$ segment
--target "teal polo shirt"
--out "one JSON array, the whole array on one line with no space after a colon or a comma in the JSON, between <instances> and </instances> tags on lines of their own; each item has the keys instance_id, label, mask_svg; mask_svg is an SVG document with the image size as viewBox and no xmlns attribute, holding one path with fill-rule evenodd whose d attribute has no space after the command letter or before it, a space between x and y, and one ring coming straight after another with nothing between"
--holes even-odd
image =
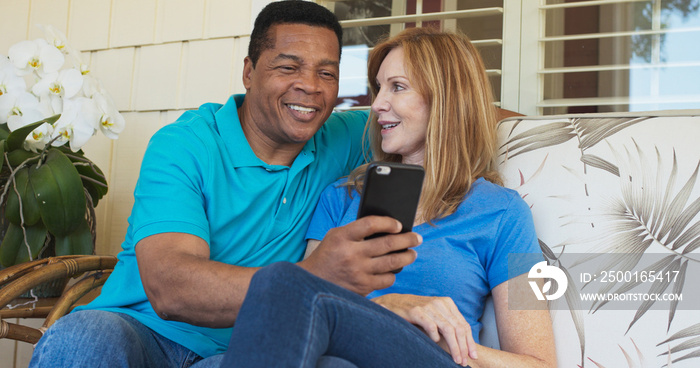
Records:
<instances>
[{"instance_id":1,"label":"teal polo shirt","mask_svg":"<svg viewBox=\"0 0 700 368\"><path fill-rule=\"evenodd\" d=\"M363 128L368 117L367 111L334 113L305 146L290 167L266 164L255 155L243 134L237 111L245 96L236 94L225 104L205 104L195 111L185 112L176 122L161 129L151 138L144 157L135 191L135 201L129 221L129 225L116 268L104 286L101 295L83 309L98 309L124 313L132 316L153 330L205 357L224 352L228 344L231 330L200 327L180 322L166 321L157 316L147 298L139 274L134 248L140 240L151 235L168 232L188 233L204 239L209 245L212 260L240 266L257 267L280 261L296 262L302 259L305 249L305 233L320 195L325 187L363 162L362 143Z\"/></svg>"}]
</instances>

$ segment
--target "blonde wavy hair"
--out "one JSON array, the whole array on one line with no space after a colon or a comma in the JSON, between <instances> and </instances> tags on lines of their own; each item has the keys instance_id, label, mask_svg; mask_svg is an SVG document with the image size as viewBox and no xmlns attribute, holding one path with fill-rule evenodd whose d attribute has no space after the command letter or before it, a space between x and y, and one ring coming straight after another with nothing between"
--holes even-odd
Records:
<instances>
[{"instance_id":1,"label":"blonde wavy hair","mask_svg":"<svg viewBox=\"0 0 700 368\"><path fill-rule=\"evenodd\" d=\"M497 149L497 138L496 134L497 112L493 102L492 91L483 62L477 50L464 34L439 31L428 28L410 28L376 45L369 55L368 76L373 102L379 90L376 78L381 64L389 52L396 48L403 48L405 68L409 80L430 107L430 112L426 135L424 165L426 174L419 206L419 222L436 220L454 213L475 180L480 177L502 186L501 178L495 169L495 160ZM401 155L384 153L381 149L381 129L376 114L371 113L365 131L369 136L370 147L374 161L402 162ZM348 183L359 191L368 165L363 165L354 170L349 177Z\"/></svg>"}]
</instances>

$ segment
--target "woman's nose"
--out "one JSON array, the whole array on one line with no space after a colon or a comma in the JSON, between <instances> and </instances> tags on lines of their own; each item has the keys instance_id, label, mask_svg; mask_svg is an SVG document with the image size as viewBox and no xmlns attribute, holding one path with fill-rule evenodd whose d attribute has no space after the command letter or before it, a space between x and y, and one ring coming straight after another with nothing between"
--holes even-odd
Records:
<instances>
[{"instance_id":1,"label":"woman's nose","mask_svg":"<svg viewBox=\"0 0 700 368\"><path fill-rule=\"evenodd\" d=\"M375 112L384 112L388 110L390 105L384 93L380 90L376 97L371 106L371 109Z\"/></svg>"}]
</instances>

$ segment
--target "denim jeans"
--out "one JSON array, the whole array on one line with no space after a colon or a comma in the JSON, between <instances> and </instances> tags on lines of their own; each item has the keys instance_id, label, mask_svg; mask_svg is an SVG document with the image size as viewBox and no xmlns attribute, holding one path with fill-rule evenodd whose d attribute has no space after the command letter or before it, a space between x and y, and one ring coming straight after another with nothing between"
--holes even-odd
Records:
<instances>
[{"instance_id":1,"label":"denim jeans","mask_svg":"<svg viewBox=\"0 0 700 368\"><path fill-rule=\"evenodd\" d=\"M203 359L192 351L156 333L133 318L125 314L93 310L88 310L72 313L58 320L45 334L37 344L29 367L179 367L207 368L220 366L222 354Z\"/></svg>"},{"instance_id":2,"label":"denim jeans","mask_svg":"<svg viewBox=\"0 0 700 368\"><path fill-rule=\"evenodd\" d=\"M240 310L228 349L223 359L222 367L316 367L319 359L324 356L336 357L363 368L380 367L459 367L449 355L417 328L392 312L361 296L321 279L290 263L280 262L263 268L254 275L244 302Z\"/></svg>"},{"instance_id":3,"label":"denim jeans","mask_svg":"<svg viewBox=\"0 0 700 368\"><path fill-rule=\"evenodd\" d=\"M175 367L208 368L220 366L223 354L216 355L203 359L192 351L156 333L132 317L125 314L93 310L88 310L72 313L60 319L49 329L38 343L29 366L34 367L95 367ZM319 360L317 368L355 368L355 366L341 359L327 356ZM255 367L255 365L243 364L247 367Z\"/></svg>"}]
</instances>

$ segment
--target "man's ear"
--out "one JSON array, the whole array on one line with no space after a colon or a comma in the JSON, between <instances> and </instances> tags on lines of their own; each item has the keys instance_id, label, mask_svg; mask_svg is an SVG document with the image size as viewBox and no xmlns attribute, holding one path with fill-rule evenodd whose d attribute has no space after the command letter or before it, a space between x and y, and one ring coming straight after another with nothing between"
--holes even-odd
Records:
<instances>
[{"instance_id":1,"label":"man's ear","mask_svg":"<svg viewBox=\"0 0 700 368\"><path fill-rule=\"evenodd\" d=\"M255 67L254 69L253 63L250 57L246 56L244 60L244 67L243 71L242 80L244 86L246 90L249 90L252 83L251 82L252 72L253 74Z\"/></svg>"}]
</instances>

